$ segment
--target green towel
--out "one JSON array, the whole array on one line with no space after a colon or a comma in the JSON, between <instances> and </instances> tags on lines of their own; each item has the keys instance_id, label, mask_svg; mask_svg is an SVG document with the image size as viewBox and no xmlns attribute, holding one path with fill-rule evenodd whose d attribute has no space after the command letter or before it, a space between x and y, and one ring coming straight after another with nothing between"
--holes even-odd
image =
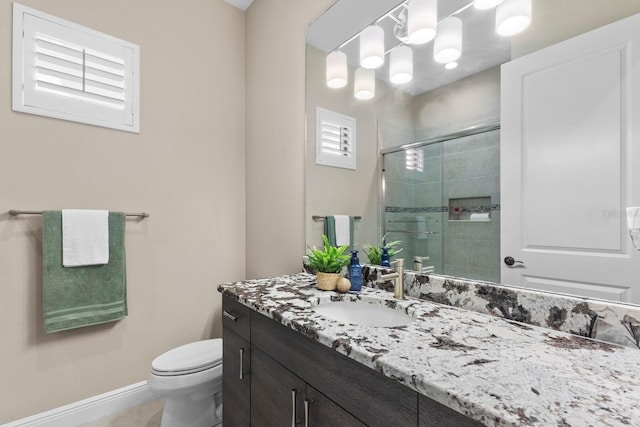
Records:
<instances>
[{"instance_id":1,"label":"green towel","mask_svg":"<svg viewBox=\"0 0 640 427\"><path fill-rule=\"evenodd\" d=\"M335 218L332 214L325 217L324 226L324 233L327 237L329 242L332 246L336 246L335 223ZM354 220L353 216L349 216L350 241L349 250L353 250L354 244Z\"/></svg>"},{"instance_id":2,"label":"green towel","mask_svg":"<svg viewBox=\"0 0 640 427\"><path fill-rule=\"evenodd\" d=\"M49 333L118 320L127 315L126 286L126 261L124 240L125 214L109 212L109 263L104 265L86 266L65 268L62 264L62 211L44 211L43 216L43 263L44 331Z\"/></svg>"}]
</instances>

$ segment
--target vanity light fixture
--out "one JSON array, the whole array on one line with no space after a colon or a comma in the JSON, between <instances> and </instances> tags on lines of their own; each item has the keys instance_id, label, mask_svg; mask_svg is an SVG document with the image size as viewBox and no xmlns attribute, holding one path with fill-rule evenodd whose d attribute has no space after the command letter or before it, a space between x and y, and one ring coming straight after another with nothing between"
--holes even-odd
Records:
<instances>
[{"instance_id":1,"label":"vanity light fixture","mask_svg":"<svg viewBox=\"0 0 640 427\"><path fill-rule=\"evenodd\" d=\"M436 36L437 19L437 0L409 0L408 7L408 13L407 24L409 44L425 44L432 40Z\"/></svg>"},{"instance_id":2,"label":"vanity light fixture","mask_svg":"<svg viewBox=\"0 0 640 427\"><path fill-rule=\"evenodd\" d=\"M394 49L390 54L390 81L394 84L405 84L412 80L413 76L413 51L409 46L402 45Z\"/></svg>"},{"instance_id":3,"label":"vanity light fixture","mask_svg":"<svg viewBox=\"0 0 640 427\"><path fill-rule=\"evenodd\" d=\"M348 78L347 55L340 51L334 51L327 55L326 62L326 82L328 87L333 88L341 88L347 85Z\"/></svg>"},{"instance_id":4,"label":"vanity light fixture","mask_svg":"<svg viewBox=\"0 0 640 427\"><path fill-rule=\"evenodd\" d=\"M359 68L355 71L354 86L354 97L361 100L368 100L372 99L375 95L375 71L372 69Z\"/></svg>"},{"instance_id":5,"label":"vanity light fixture","mask_svg":"<svg viewBox=\"0 0 640 427\"><path fill-rule=\"evenodd\" d=\"M384 64L386 54L390 54L389 79L392 84L401 85L413 80L413 51L409 45L426 43L434 39L434 60L445 65L448 70L456 68L462 53L462 42L463 22L457 16L469 8L484 9L496 8L496 33L505 36L514 35L524 30L530 25L532 13L532 0L471 0L463 6L438 22L438 0L405 0L339 45L326 57L326 85L331 88L342 88L348 83L348 61L341 49L358 38L360 46L360 68L356 72L354 84L354 96L359 99L371 99L375 94L375 73L369 73L364 70L374 70ZM384 29L378 24L386 18L396 22L393 29L395 37L399 42L385 51Z\"/></svg>"},{"instance_id":6,"label":"vanity light fixture","mask_svg":"<svg viewBox=\"0 0 640 427\"><path fill-rule=\"evenodd\" d=\"M474 6L476 9L483 10L490 9L502 3L505 0L474 0Z\"/></svg>"},{"instance_id":7,"label":"vanity light fixture","mask_svg":"<svg viewBox=\"0 0 640 427\"><path fill-rule=\"evenodd\" d=\"M460 58L462 47L462 32L463 26L462 22L459 18L451 16L441 21L438 25L438 30L435 38L434 47L434 58L437 62L446 64L455 61Z\"/></svg>"},{"instance_id":8,"label":"vanity light fixture","mask_svg":"<svg viewBox=\"0 0 640 427\"><path fill-rule=\"evenodd\" d=\"M384 44L384 30L379 25L371 25L364 29L360 34L360 64L363 68L370 69L374 69L380 67L384 62L385 53Z\"/></svg>"},{"instance_id":9,"label":"vanity light fixture","mask_svg":"<svg viewBox=\"0 0 640 427\"><path fill-rule=\"evenodd\" d=\"M506 36L511 36L519 33L526 29L531 24L532 10L532 4L531 0L503 0L505 1L496 7L496 31L499 35Z\"/></svg>"}]
</instances>

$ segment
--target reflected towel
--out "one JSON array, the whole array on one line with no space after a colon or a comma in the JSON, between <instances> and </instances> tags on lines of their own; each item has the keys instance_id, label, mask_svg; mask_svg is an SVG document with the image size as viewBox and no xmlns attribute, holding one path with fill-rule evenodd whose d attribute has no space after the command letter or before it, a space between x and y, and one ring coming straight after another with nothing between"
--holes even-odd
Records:
<instances>
[{"instance_id":1,"label":"reflected towel","mask_svg":"<svg viewBox=\"0 0 640 427\"><path fill-rule=\"evenodd\" d=\"M628 207L626 208L627 216L627 226L629 230L633 229L637 229L640 228L640 207Z\"/></svg>"},{"instance_id":2,"label":"reflected towel","mask_svg":"<svg viewBox=\"0 0 640 427\"><path fill-rule=\"evenodd\" d=\"M43 248L43 271L44 329L46 333L56 332L75 328L118 320L127 315L125 250L124 239L125 217L123 213L108 213L109 233L109 249L110 255L108 264L65 268L62 264L62 215L60 211L44 211L43 218L42 244Z\"/></svg>"},{"instance_id":3,"label":"reflected towel","mask_svg":"<svg viewBox=\"0 0 640 427\"><path fill-rule=\"evenodd\" d=\"M470 221L489 221L490 219L489 213L472 213L470 216Z\"/></svg>"},{"instance_id":4,"label":"reflected towel","mask_svg":"<svg viewBox=\"0 0 640 427\"><path fill-rule=\"evenodd\" d=\"M70 267L107 264L109 261L109 236L108 211L102 210L88 210L66 209L62 211L62 236L63 266Z\"/></svg>"},{"instance_id":5,"label":"reflected towel","mask_svg":"<svg viewBox=\"0 0 640 427\"><path fill-rule=\"evenodd\" d=\"M416 219L416 223L417 239L422 240L427 239L428 236L426 222L426 218L423 216L417 216Z\"/></svg>"},{"instance_id":6,"label":"reflected towel","mask_svg":"<svg viewBox=\"0 0 640 427\"><path fill-rule=\"evenodd\" d=\"M353 249L354 235L354 221L353 217L345 215L330 215L325 217L324 233L327 237L330 244L334 246L339 246L346 245Z\"/></svg>"}]
</instances>

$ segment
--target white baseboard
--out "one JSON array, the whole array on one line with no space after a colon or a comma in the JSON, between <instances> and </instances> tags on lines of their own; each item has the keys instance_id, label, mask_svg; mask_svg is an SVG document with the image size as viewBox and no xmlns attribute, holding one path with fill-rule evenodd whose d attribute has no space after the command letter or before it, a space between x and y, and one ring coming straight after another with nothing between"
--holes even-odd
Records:
<instances>
[{"instance_id":1,"label":"white baseboard","mask_svg":"<svg viewBox=\"0 0 640 427\"><path fill-rule=\"evenodd\" d=\"M5 424L0 427L69 427L82 425L137 406L160 398L150 391L145 380L131 385L48 411Z\"/></svg>"}]
</instances>

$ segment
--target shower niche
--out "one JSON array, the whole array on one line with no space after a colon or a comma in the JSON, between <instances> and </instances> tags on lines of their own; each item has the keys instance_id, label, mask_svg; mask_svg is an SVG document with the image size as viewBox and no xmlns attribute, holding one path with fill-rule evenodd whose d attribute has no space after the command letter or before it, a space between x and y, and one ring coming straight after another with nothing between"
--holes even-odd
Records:
<instances>
[{"instance_id":1,"label":"shower niche","mask_svg":"<svg viewBox=\"0 0 640 427\"><path fill-rule=\"evenodd\" d=\"M449 213L448 220L455 222L491 222L491 196L485 196L483 197L452 198L448 200L448 211Z\"/></svg>"}]
</instances>

